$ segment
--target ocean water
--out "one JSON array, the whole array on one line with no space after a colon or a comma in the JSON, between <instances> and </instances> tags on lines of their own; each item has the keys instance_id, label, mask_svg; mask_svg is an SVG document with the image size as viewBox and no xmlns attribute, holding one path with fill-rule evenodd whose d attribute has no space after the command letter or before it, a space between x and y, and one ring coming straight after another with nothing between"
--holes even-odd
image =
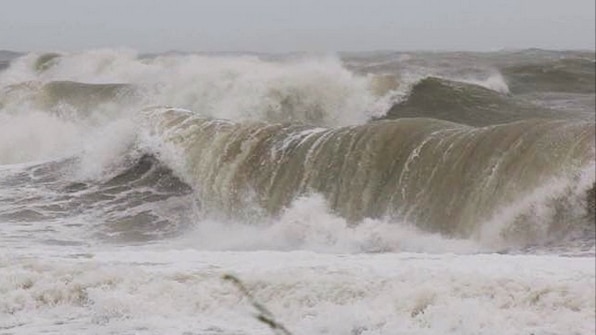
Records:
<instances>
[{"instance_id":1,"label":"ocean water","mask_svg":"<svg viewBox=\"0 0 596 335\"><path fill-rule=\"evenodd\" d=\"M142 55L133 50L106 49L67 53L0 53L0 334L437 334L592 334L596 331L595 230L595 69L593 52L525 50L488 53L364 53L329 55L181 54Z\"/></svg>"}]
</instances>

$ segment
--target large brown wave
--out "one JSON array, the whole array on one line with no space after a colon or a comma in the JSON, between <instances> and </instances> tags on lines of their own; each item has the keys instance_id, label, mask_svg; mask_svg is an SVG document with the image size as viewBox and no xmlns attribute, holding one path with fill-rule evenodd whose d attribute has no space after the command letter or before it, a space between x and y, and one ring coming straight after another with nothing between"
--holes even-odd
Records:
<instances>
[{"instance_id":1,"label":"large brown wave","mask_svg":"<svg viewBox=\"0 0 596 335\"><path fill-rule=\"evenodd\" d=\"M326 129L295 125L260 123L237 123L200 117L184 111L172 109L164 111L158 109L147 112L149 123L156 133L178 148L185 160L185 173L201 199L203 205L227 214L241 216L254 204L275 216L300 195L314 192L323 194L334 211L354 222L370 217L393 217L410 221L427 230L460 236L469 236L477 232L481 223L490 220L502 209L521 201L558 179L566 180L564 188L544 190L552 208L556 211L558 195L569 201L568 193L579 194L584 207L581 216L586 216L585 193L593 183L593 178L584 186L577 181L582 170L594 164L594 146L595 130L592 122L560 120L527 120L501 125L479 128L433 119L415 118L373 122L365 125ZM523 220L521 211L515 220Z\"/></svg>"}]
</instances>

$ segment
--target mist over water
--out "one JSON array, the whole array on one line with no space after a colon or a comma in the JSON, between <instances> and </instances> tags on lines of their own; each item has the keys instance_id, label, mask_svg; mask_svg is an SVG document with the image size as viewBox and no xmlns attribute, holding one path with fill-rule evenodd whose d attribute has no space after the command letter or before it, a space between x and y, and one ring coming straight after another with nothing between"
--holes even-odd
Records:
<instances>
[{"instance_id":1,"label":"mist over water","mask_svg":"<svg viewBox=\"0 0 596 335\"><path fill-rule=\"evenodd\" d=\"M416 334L489 334L509 323L508 334L561 334L570 329L578 333L593 331L594 304L595 198L594 54L585 52L411 53L342 54L337 56L194 54L140 55L131 50L104 49L65 54L33 53L11 56L0 70L0 227L0 293L8 298L0 302L1 326L11 334L34 333L44 329L52 333L153 333L248 334L267 333L267 328L251 317L250 306L238 306L241 296L220 278L223 273L238 273L261 300L297 333L384 334L398 330Z\"/></svg>"}]
</instances>

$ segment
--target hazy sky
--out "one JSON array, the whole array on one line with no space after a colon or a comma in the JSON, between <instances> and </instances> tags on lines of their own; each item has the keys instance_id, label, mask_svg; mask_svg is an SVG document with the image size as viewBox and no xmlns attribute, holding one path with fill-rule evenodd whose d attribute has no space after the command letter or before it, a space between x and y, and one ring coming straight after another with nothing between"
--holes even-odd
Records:
<instances>
[{"instance_id":1,"label":"hazy sky","mask_svg":"<svg viewBox=\"0 0 596 335\"><path fill-rule=\"evenodd\" d=\"M192 51L259 51L272 52L295 51L354 51L388 49L405 50L493 50L505 48L595 49L595 0L291 0L4 0L0 0L0 49L26 50L73 50L106 47L130 47L143 51L187 50Z\"/></svg>"}]
</instances>

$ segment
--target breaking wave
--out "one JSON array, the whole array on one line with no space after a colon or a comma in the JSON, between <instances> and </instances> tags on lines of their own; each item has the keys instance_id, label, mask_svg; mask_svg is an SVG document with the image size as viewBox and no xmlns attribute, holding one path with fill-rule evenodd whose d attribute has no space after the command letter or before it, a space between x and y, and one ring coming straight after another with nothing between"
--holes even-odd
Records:
<instances>
[{"instance_id":1,"label":"breaking wave","mask_svg":"<svg viewBox=\"0 0 596 335\"><path fill-rule=\"evenodd\" d=\"M193 187L203 206L226 216L249 217L260 214L256 210L275 215L280 213L299 197L313 193L323 195L332 211L355 223L367 218L389 218L412 223L424 230L459 237L480 237L489 230L497 231L488 238L516 239L523 235L523 243L537 242L567 234L570 230L590 228L594 223L589 220L588 192L593 186L595 130L591 122L551 120L530 120L490 127L476 128L438 120L418 118L374 122L364 125L335 128L315 128L306 126L263 123L239 123L208 118L186 111L174 109L153 109L145 112L150 130L173 147L184 160L180 172ZM483 227L492 220L497 220L500 227ZM505 218L501 211L514 212Z\"/></svg>"},{"instance_id":2,"label":"breaking wave","mask_svg":"<svg viewBox=\"0 0 596 335\"><path fill-rule=\"evenodd\" d=\"M340 60L334 57L303 58L274 61L266 61L253 56L236 56L220 57L196 55L167 55L148 58L140 57L133 51L97 50L99 51L61 55L55 54L30 54L13 61L10 67L0 74L0 81L6 84L0 97L0 105L11 106L20 105L24 101L33 101L35 106L43 109L59 107L63 109L92 110L99 105L134 101L137 109L149 105L171 105L192 110L211 117L250 121L263 120L278 122L298 122L330 126L365 122L372 116L382 115L388 108L392 100L389 88L379 88L376 76L357 76L343 67Z\"/></svg>"},{"instance_id":3,"label":"breaking wave","mask_svg":"<svg viewBox=\"0 0 596 335\"><path fill-rule=\"evenodd\" d=\"M146 58L128 50L101 50L72 54L29 54L13 60L0 75L0 180L5 190L0 193L0 219L11 222L51 222L67 218L72 226L94 226L90 231L102 240L137 242L180 235L196 223L194 241L208 248L249 248L248 242L210 238L236 229L261 247L322 249L335 251L434 250L464 250L573 243L594 247L594 117L542 107L520 98L510 72L481 79L425 76L412 81L398 73L358 73L348 70L337 57L263 59L255 56L164 55ZM531 69L510 70L521 78Z\"/></svg>"}]
</instances>

